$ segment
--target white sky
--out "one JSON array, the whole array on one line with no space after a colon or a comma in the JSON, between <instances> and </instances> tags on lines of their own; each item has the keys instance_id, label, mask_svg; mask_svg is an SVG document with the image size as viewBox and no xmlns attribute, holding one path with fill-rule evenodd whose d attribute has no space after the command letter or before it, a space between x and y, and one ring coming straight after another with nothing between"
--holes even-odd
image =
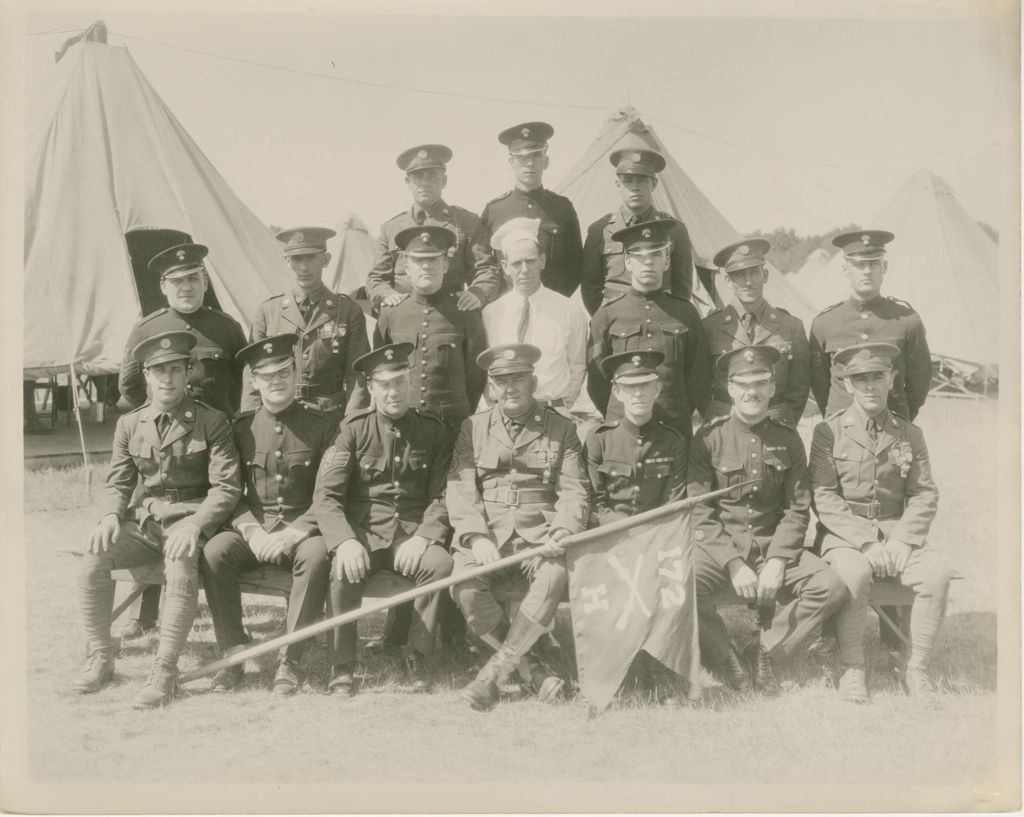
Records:
<instances>
[{"instance_id":1,"label":"white sky","mask_svg":"<svg viewBox=\"0 0 1024 817\"><path fill-rule=\"evenodd\" d=\"M1017 169L1006 164L1016 138L1016 79L1006 72L998 19L921 16L922 8L860 3L860 9L887 9L904 19L666 17L572 18L301 14L194 14L45 11L24 18L29 33L106 21L114 44L126 44L143 72L195 141L249 207L268 224L334 224L346 211L356 211L372 229L409 204L395 155L413 144L438 141L453 147L446 200L478 212L486 201L510 188L512 179L496 132L524 120L544 119L556 127L546 185L553 188L590 143L610 111L628 102L653 119L658 133L695 182L741 232L787 225L804 234L871 218L917 167L929 167L950 182L971 214L1005 230L1010 226L999 207L999 184ZM37 112L33 106L53 78L53 53L69 34L26 35L28 146ZM538 103L526 104L455 98L337 81L339 77ZM326 75L321 79L187 52L185 48Z\"/></svg>"}]
</instances>

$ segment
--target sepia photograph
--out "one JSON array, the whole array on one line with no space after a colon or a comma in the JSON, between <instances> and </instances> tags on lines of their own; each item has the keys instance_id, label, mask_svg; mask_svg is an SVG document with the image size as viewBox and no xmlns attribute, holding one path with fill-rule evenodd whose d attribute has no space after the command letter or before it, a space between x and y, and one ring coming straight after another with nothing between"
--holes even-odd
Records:
<instances>
[{"instance_id":1,"label":"sepia photograph","mask_svg":"<svg viewBox=\"0 0 1024 817\"><path fill-rule=\"evenodd\" d=\"M37 813L1003 812L1020 810L1020 5L1012 0L519 2L116 3L106 7L67 0L0 7L4 267L22 299L4 321L6 367L22 376L21 432L11 398L4 483L12 529L3 576L0 810Z\"/></svg>"}]
</instances>

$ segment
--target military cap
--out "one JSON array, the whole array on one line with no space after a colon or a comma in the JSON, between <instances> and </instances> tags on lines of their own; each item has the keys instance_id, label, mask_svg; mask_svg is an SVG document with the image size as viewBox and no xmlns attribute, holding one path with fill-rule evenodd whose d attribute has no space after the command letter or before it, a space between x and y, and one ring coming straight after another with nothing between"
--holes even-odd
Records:
<instances>
[{"instance_id":1,"label":"military cap","mask_svg":"<svg viewBox=\"0 0 1024 817\"><path fill-rule=\"evenodd\" d=\"M622 148L612 152L609 157L617 175L642 175L654 177L666 167L666 161L660 153L649 149L633 148Z\"/></svg>"},{"instance_id":2,"label":"military cap","mask_svg":"<svg viewBox=\"0 0 1024 817\"><path fill-rule=\"evenodd\" d=\"M293 228L279 232L276 236L277 240L284 244L284 255L287 257L325 252L327 248L326 241L337 234L333 229L309 226Z\"/></svg>"},{"instance_id":3,"label":"military cap","mask_svg":"<svg viewBox=\"0 0 1024 817\"><path fill-rule=\"evenodd\" d=\"M650 350L644 351L636 350L623 352L607 356L601 360L601 368L609 379L614 382L626 385L643 383L660 379L656 369L664 360L664 353L657 350Z\"/></svg>"},{"instance_id":4,"label":"military cap","mask_svg":"<svg viewBox=\"0 0 1024 817\"><path fill-rule=\"evenodd\" d=\"M866 260L870 260L884 257L886 252L885 245L892 241L895 237L893 233L883 230L866 229L848 232L837 235L832 241L833 245L841 249L846 257Z\"/></svg>"},{"instance_id":5,"label":"military cap","mask_svg":"<svg viewBox=\"0 0 1024 817\"><path fill-rule=\"evenodd\" d=\"M154 334L137 344L132 351L132 357L145 368L176 360L187 359L191 358L191 351L197 342L197 338L192 332L180 330Z\"/></svg>"},{"instance_id":6,"label":"military cap","mask_svg":"<svg viewBox=\"0 0 1024 817\"><path fill-rule=\"evenodd\" d=\"M205 245L189 243L172 246L152 257L148 265L149 270L159 275L161 279L175 278L190 274L198 270L204 270L203 260L208 254L209 250Z\"/></svg>"},{"instance_id":7,"label":"military cap","mask_svg":"<svg viewBox=\"0 0 1024 817\"><path fill-rule=\"evenodd\" d=\"M679 223L672 219L659 219L650 221L638 223L619 230L612 234L611 239L622 243L624 250L643 249L660 249L670 244L670 231Z\"/></svg>"},{"instance_id":8,"label":"military cap","mask_svg":"<svg viewBox=\"0 0 1024 817\"><path fill-rule=\"evenodd\" d=\"M503 130L498 136L498 141L507 146L511 155L524 155L540 151L546 148L548 140L553 136L554 128L545 122L526 122Z\"/></svg>"},{"instance_id":9,"label":"military cap","mask_svg":"<svg viewBox=\"0 0 1024 817\"><path fill-rule=\"evenodd\" d=\"M396 246L407 255L417 257L429 257L445 255L450 255L458 240L456 235L449 229L435 225L421 225L406 228L398 232L394 238Z\"/></svg>"},{"instance_id":10,"label":"military cap","mask_svg":"<svg viewBox=\"0 0 1024 817\"><path fill-rule=\"evenodd\" d=\"M888 371L894 368L893 360L901 354L900 349L892 344L881 342L871 342L847 346L835 353L833 361L840 376L845 377L856 374L880 371Z\"/></svg>"},{"instance_id":11,"label":"military cap","mask_svg":"<svg viewBox=\"0 0 1024 817\"><path fill-rule=\"evenodd\" d=\"M776 348L766 345L753 345L738 348L724 353L717 358L716 365L719 370L726 372L729 379L734 382L747 384L754 383L767 378L773 374L773 366L780 358L780 353Z\"/></svg>"},{"instance_id":12,"label":"military cap","mask_svg":"<svg viewBox=\"0 0 1024 817\"><path fill-rule=\"evenodd\" d=\"M409 148L401 153L397 158L396 162L399 168L407 173L428 168L445 168L446 164L452 159L453 153L447 146L438 144L426 144Z\"/></svg>"},{"instance_id":13,"label":"military cap","mask_svg":"<svg viewBox=\"0 0 1024 817\"><path fill-rule=\"evenodd\" d=\"M751 268L759 267L765 264L767 252L772 248L770 242L763 238L748 238L724 247L714 256L713 263L727 274Z\"/></svg>"},{"instance_id":14,"label":"military cap","mask_svg":"<svg viewBox=\"0 0 1024 817\"><path fill-rule=\"evenodd\" d=\"M294 360L294 349L299 337L293 333L284 333L260 339L244 347L236 353L236 359L247 365L253 373L269 373L287 366Z\"/></svg>"},{"instance_id":15,"label":"military cap","mask_svg":"<svg viewBox=\"0 0 1024 817\"><path fill-rule=\"evenodd\" d=\"M541 350L533 345L516 343L490 347L478 355L476 362L478 366L486 371L491 376L527 372L531 374L534 370L534 366L541 356Z\"/></svg>"},{"instance_id":16,"label":"military cap","mask_svg":"<svg viewBox=\"0 0 1024 817\"><path fill-rule=\"evenodd\" d=\"M408 357L414 350L414 343L402 342L379 347L355 360L353 366L355 370L364 374L367 379L375 375L386 380L410 370Z\"/></svg>"},{"instance_id":17,"label":"military cap","mask_svg":"<svg viewBox=\"0 0 1024 817\"><path fill-rule=\"evenodd\" d=\"M502 252L505 243L517 240L530 240L539 245L539 232L541 220L536 218L516 217L505 222L494 231L491 238L491 248Z\"/></svg>"}]
</instances>

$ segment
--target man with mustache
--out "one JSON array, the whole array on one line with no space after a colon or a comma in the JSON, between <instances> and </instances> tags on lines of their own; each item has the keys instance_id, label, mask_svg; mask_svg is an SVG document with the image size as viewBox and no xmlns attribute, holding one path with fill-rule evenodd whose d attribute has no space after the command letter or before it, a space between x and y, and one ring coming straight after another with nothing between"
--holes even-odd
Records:
<instances>
[{"instance_id":1,"label":"man with mustache","mask_svg":"<svg viewBox=\"0 0 1024 817\"><path fill-rule=\"evenodd\" d=\"M460 311L478 310L495 299L501 290L500 276L494 267L476 267L471 241L479 226L479 217L471 211L446 203L442 193L447 184L447 165L453 154L447 146L436 144L412 146L397 157L397 166L405 172L405 180L413 199L412 206L383 224L378 240L378 262L368 274L366 288L375 315L384 306L396 306L412 292L412 286L406 273L407 260L396 240L400 232L415 227L442 227L452 232L456 238L450 253L442 288L445 293L454 293L456 306Z\"/></svg>"},{"instance_id":2,"label":"man with mustache","mask_svg":"<svg viewBox=\"0 0 1024 817\"><path fill-rule=\"evenodd\" d=\"M769 417L770 401L775 389L773 369L780 352L771 346L746 346L723 354L715 364L725 372L733 404L731 413L703 426L690 443L688 493L692 497L752 481L721 497L696 504L692 516L701 656L707 665L718 670L729 685L743 692L752 688L772 696L780 691L773 664L778 656L789 656L808 634L840 608L848 595L842 582L821 559L804 547L811 500L804 447L795 429ZM717 589L730 584L741 598L757 604L762 634L749 642L741 659L710 597Z\"/></svg>"}]
</instances>

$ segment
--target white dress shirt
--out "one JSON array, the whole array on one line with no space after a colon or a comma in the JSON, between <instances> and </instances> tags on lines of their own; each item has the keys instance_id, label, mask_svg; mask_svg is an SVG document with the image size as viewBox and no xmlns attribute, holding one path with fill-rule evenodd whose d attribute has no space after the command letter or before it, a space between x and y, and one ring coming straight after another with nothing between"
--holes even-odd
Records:
<instances>
[{"instance_id":1,"label":"white dress shirt","mask_svg":"<svg viewBox=\"0 0 1024 817\"><path fill-rule=\"evenodd\" d=\"M523 342L538 347L542 354L534 369L539 384L535 396L538 401L564 399L567 410L575 403L582 386L586 370L586 352L587 324L580 306L561 294L542 286L529 297L530 309L529 323ZM525 299L519 291L513 289L484 308L482 315L489 346L518 342L517 332Z\"/></svg>"}]
</instances>

